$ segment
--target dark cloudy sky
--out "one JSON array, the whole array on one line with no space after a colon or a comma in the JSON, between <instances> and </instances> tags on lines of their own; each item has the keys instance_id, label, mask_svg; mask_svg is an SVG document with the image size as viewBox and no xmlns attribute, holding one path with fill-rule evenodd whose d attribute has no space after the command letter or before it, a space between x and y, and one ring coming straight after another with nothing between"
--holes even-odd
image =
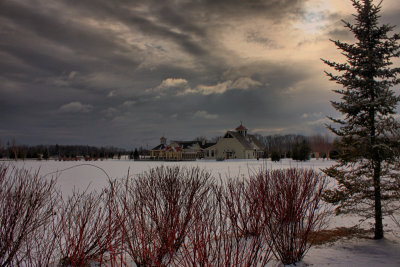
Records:
<instances>
[{"instance_id":1,"label":"dark cloudy sky","mask_svg":"<svg viewBox=\"0 0 400 267\"><path fill-rule=\"evenodd\" d=\"M251 132L260 134L291 133L311 134L323 130L326 116L335 114L328 101L336 96L331 91L336 86L323 75L325 67L319 58L341 60L339 52L328 39L352 40L340 20L352 20L353 8L349 0L145 0L0 0L0 139L3 145L14 138L19 144L67 144L112 145L130 149L141 145L151 147L157 145L162 134L169 139L189 140L198 136L214 137L243 123ZM400 31L400 6L398 0L384 0L381 21L399 26L395 30Z\"/></svg>"}]
</instances>

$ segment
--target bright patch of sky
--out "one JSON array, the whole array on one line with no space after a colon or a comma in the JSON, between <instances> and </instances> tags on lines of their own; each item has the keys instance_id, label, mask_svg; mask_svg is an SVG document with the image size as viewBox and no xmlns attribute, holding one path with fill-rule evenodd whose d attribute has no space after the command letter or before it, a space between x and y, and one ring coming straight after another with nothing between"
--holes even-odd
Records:
<instances>
[{"instance_id":1,"label":"bright patch of sky","mask_svg":"<svg viewBox=\"0 0 400 267\"><path fill-rule=\"evenodd\" d=\"M315 35L320 34L323 29L327 26L328 22L328 17L329 13L332 9L331 2L330 0L312 0L306 2L305 7L305 12L301 20L293 25L297 28L302 31L307 35Z\"/></svg>"}]
</instances>

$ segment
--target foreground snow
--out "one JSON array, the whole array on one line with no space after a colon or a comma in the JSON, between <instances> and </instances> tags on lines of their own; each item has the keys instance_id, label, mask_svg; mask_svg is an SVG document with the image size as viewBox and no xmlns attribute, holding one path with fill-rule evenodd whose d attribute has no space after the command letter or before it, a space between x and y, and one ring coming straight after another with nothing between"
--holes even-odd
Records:
<instances>
[{"instance_id":1,"label":"foreground snow","mask_svg":"<svg viewBox=\"0 0 400 267\"><path fill-rule=\"evenodd\" d=\"M114 160L87 162L33 161L26 161L10 162L16 166L37 171L47 178L56 177L58 185L63 195L69 195L74 190L94 190L99 191L107 185L108 179L118 179L139 174L161 165L169 166L178 164L187 167L199 167L208 171L216 178L239 177L245 178L261 169L275 169L295 167L302 168L312 168L318 171L331 165L335 162L314 159L306 162L298 162L290 160L282 160L278 162L250 160L230 160L219 162L202 160L194 162L158 162L142 161L138 162L125 160ZM354 238L349 240L340 240L332 244L327 244L312 247L302 262L296 266L400 266L400 228L389 218L385 218L385 239L378 240ZM343 226L348 227L359 224L360 218L353 216L335 217L331 218L328 228L332 229ZM361 223L362 228L368 229L372 227L372 220ZM269 266L280 266L279 262L271 262Z\"/></svg>"},{"instance_id":2,"label":"foreground snow","mask_svg":"<svg viewBox=\"0 0 400 267\"><path fill-rule=\"evenodd\" d=\"M354 239L346 241L339 241L330 246L326 245L318 247L312 247L308 254L305 257L303 261L305 265L314 266L400 266L400 251L399 236L396 237L390 234L386 235L391 237L382 240L362 239Z\"/></svg>"}]
</instances>

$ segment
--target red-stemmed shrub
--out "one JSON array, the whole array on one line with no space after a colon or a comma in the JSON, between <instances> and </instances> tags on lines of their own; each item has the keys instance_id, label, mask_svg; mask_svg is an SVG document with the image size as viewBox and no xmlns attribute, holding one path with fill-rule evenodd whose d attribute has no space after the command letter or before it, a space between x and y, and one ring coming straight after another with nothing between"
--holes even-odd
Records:
<instances>
[{"instance_id":1,"label":"red-stemmed shrub","mask_svg":"<svg viewBox=\"0 0 400 267\"><path fill-rule=\"evenodd\" d=\"M58 248L58 237L60 233L58 227L54 224L53 220L55 217L53 213L52 219L47 223L38 228L30 238L28 243L27 241L22 249L26 255L21 264L24 266L30 266L34 267L49 266L53 264L59 260L60 256Z\"/></svg>"},{"instance_id":2,"label":"red-stemmed shrub","mask_svg":"<svg viewBox=\"0 0 400 267\"><path fill-rule=\"evenodd\" d=\"M225 225L229 227L226 235L227 240L225 243L226 251L231 251L229 256L235 266L252 266L256 265L263 266L269 262L271 252L269 240L264 238L263 231L265 222L262 211L259 205L259 201L257 192L253 186L249 179L245 180L235 179L229 179L223 187L223 194L222 201L223 207L222 212L226 214L226 221Z\"/></svg>"},{"instance_id":3,"label":"red-stemmed shrub","mask_svg":"<svg viewBox=\"0 0 400 267\"><path fill-rule=\"evenodd\" d=\"M126 261L124 243L124 231L123 227L124 223L124 219L120 217L123 212L120 212L123 210L118 199L118 191L119 183L115 180L110 180L109 185L105 192L107 196L106 199L106 207L108 211L107 214L108 218L107 233L105 240L105 245L107 252L108 256L106 259L107 266L115 267L118 266L130 266ZM129 178L129 171L128 176Z\"/></svg>"},{"instance_id":4,"label":"red-stemmed shrub","mask_svg":"<svg viewBox=\"0 0 400 267\"><path fill-rule=\"evenodd\" d=\"M214 186L202 208L201 212L196 213L199 217L194 219L195 224L188 235L188 241L183 245L176 261L177 266L245 266L264 266L269 262L271 249L262 232L263 226L263 221L261 218L261 212L258 208L256 201L256 197L246 181L230 180L225 184Z\"/></svg>"},{"instance_id":5,"label":"red-stemmed shrub","mask_svg":"<svg viewBox=\"0 0 400 267\"><path fill-rule=\"evenodd\" d=\"M263 226L262 212L258 204L258 196L249 180L229 179L224 185L223 198L224 210L227 214L228 219L235 236L244 237L256 236L261 234Z\"/></svg>"},{"instance_id":6,"label":"red-stemmed shrub","mask_svg":"<svg viewBox=\"0 0 400 267\"><path fill-rule=\"evenodd\" d=\"M176 256L173 263L177 266L217 266L216 262L219 258L220 250L219 228L220 222L218 216L221 207L221 203L215 196L215 191L216 187L212 186L205 196L208 201L203 201L197 206L195 211L193 214L193 222L192 227L188 230L187 237Z\"/></svg>"},{"instance_id":7,"label":"red-stemmed shrub","mask_svg":"<svg viewBox=\"0 0 400 267\"><path fill-rule=\"evenodd\" d=\"M87 266L94 262L110 266L128 266L134 263L139 266L265 266L271 258L271 253L284 264L291 264L301 260L312 244L312 232L320 230L325 221L327 212L321 202L326 179L323 175L311 170L292 169L261 172L246 179L229 179L225 182L215 183L207 172L198 168L162 167L152 169L134 178L128 177L121 181L110 181L108 187L99 194L95 192L74 193L64 202L54 189L55 180L42 180L37 173L32 174L25 170L9 169L5 164L0 166L0 266L46 266L57 263L61 266Z\"/></svg>"},{"instance_id":8,"label":"red-stemmed shrub","mask_svg":"<svg viewBox=\"0 0 400 267\"><path fill-rule=\"evenodd\" d=\"M61 255L60 266L84 266L88 265L92 262L104 263L115 258L115 252L120 253L120 248L118 243L119 227L119 223L116 219L112 205L109 205L112 200L113 195L106 190L99 194L95 192L86 193L88 192L79 193L74 191L72 195L61 206L58 218L58 225L60 233L58 241Z\"/></svg>"},{"instance_id":9,"label":"red-stemmed shrub","mask_svg":"<svg viewBox=\"0 0 400 267\"><path fill-rule=\"evenodd\" d=\"M177 252L186 240L189 231L195 224L196 212L207 200L207 194L210 189L210 174L197 168L186 169L175 166L173 167L159 167L144 173L133 179L126 179L118 194L122 208L119 217L122 221L124 243L128 254L137 266L164 266L173 263Z\"/></svg>"},{"instance_id":10,"label":"red-stemmed shrub","mask_svg":"<svg viewBox=\"0 0 400 267\"><path fill-rule=\"evenodd\" d=\"M28 265L31 262L31 266L48 265L52 258L54 250L51 243L46 245L46 239L40 239L40 237L45 237L52 234L45 230L53 215L53 205L55 201L55 189L54 191L55 180L48 180L42 179L37 172L33 173L29 170L13 168L1 163L0 168L0 266ZM46 235L40 236L44 233Z\"/></svg>"},{"instance_id":11,"label":"red-stemmed shrub","mask_svg":"<svg viewBox=\"0 0 400 267\"><path fill-rule=\"evenodd\" d=\"M326 177L312 170L293 169L278 170L261 172L252 181L259 195L259 202L265 218L265 232L266 238L271 242L273 254L284 264L292 264L301 260L304 256L311 246L310 234L314 231L319 231L326 221L327 211L322 204L322 196L326 183Z\"/></svg>"}]
</instances>

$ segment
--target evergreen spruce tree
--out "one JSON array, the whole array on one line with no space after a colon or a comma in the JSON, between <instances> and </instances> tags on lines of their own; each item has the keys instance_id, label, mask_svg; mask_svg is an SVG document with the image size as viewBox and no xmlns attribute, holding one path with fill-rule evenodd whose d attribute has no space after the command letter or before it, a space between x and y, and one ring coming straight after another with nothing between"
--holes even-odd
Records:
<instances>
[{"instance_id":1,"label":"evergreen spruce tree","mask_svg":"<svg viewBox=\"0 0 400 267\"><path fill-rule=\"evenodd\" d=\"M281 157L281 153L277 151L273 150L275 151L272 151L271 156L271 161L277 162L280 161Z\"/></svg>"},{"instance_id":2,"label":"evergreen spruce tree","mask_svg":"<svg viewBox=\"0 0 400 267\"><path fill-rule=\"evenodd\" d=\"M355 15L356 24L344 21L345 25L354 36L356 42L352 44L337 41L333 41L347 59L345 64L322 60L328 65L336 70L338 74L326 73L330 78L343 88L334 91L342 96L340 102L331 101L334 108L344 115L338 119L330 118L337 127L327 126L340 137L340 152L338 156L338 163L334 166L325 170L326 174L336 179L339 185L337 189L327 191L325 197L327 201L338 205L337 212L355 212L367 218L375 218L375 239L383 238L383 226L382 219L386 212L391 212L391 202L398 193L398 188L395 187L397 178L393 168L398 158L399 141L396 135L400 125L394 118L395 110L400 98L395 95L391 88L400 82L397 76L400 72L400 68L392 68L392 59L400 56L398 40L400 36L396 34L388 36L395 26L378 24L382 4L376 4L371 0L364 0L360 1L352 0L354 8L358 11Z\"/></svg>"},{"instance_id":3,"label":"evergreen spruce tree","mask_svg":"<svg viewBox=\"0 0 400 267\"><path fill-rule=\"evenodd\" d=\"M140 156L138 151L136 147L133 153L133 159L138 160Z\"/></svg>"},{"instance_id":4,"label":"evergreen spruce tree","mask_svg":"<svg viewBox=\"0 0 400 267\"><path fill-rule=\"evenodd\" d=\"M309 160L310 158L311 150L311 146L309 142L306 140L304 139L299 142L297 140L295 144L294 144L291 155L293 160L304 161Z\"/></svg>"},{"instance_id":5,"label":"evergreen spruce tree","mask_svg":"<svg viewBox=\"0 0 400 267\"><path fill-rule=\"evenodd\" d=\"M44 152L43 153L43 159L48 160L50 156L48 148L45 148Z\"/></svg>"}]
</instances>

